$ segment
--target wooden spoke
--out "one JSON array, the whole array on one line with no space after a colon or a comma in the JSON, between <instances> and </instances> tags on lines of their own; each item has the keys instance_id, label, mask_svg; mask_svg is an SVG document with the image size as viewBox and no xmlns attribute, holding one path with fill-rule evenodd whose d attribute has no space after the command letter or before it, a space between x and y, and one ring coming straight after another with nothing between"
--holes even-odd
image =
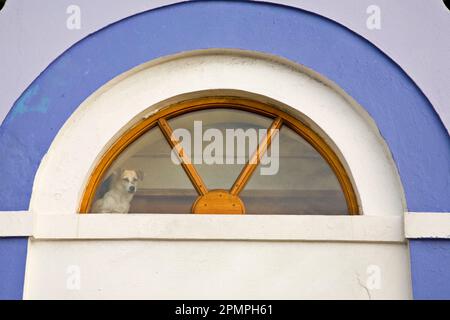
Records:
<instances>
[{"instance_id":1,"label":"wooden spoke","mask_svg":"<svg viewBox=\"0 0 450 320\"><path fill-rule=\"evenodd\" d=\"M195 168L190 159L182 147L180 143L173 134L173 130L165 119L163 118L158 120L158 124L166 139L172 148L176 151L178 155L181 160L181 164L187 175L197 191L200 195L204 195L208 193L208 190L202 179Z\"/></svg>"},{"instance_id":2,"label":"wooden spoke","mask_svg":"<svg viewBox=\"0 0 450 320\"><path fill-rule=\"evenodd\" d=\"M269 148L273 138L281 127L283 122L281 117L277 117L272 124L268 131L266 135L258 146L257 150L255 152L249 160L232 187L230 193L235 196L240 194L256 169L261 159Z\"/></svg>"}]
</instances>

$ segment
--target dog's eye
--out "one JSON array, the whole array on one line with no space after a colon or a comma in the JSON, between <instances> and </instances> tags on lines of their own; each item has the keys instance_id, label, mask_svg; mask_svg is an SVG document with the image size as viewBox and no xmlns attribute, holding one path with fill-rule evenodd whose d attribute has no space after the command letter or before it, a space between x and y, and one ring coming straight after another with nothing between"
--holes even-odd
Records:
<instances>
[{"instance_id":1,"label":"dog's eye","mask_svg":"<svg viewBox=\"0 0 450 320\"><path fill-rule=\"evenodd\" d=\"M126 178L121 179L125 182L128 182L128 179Z\"/></svg>"}]
</instances>

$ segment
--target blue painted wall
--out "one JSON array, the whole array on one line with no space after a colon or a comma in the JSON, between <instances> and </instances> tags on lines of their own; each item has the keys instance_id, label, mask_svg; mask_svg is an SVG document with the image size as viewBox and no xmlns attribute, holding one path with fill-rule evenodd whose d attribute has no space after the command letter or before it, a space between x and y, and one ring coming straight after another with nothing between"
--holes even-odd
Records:
<instances>
[{"instance_id":1,"label":"blue painted wall","mask_svg":"<svg viewBox=\"0 0 450 320\"><path fill-rule=\"evenodd\" d=\"M410 240L411 252L411 265L414 299L450 299L450 240L440 239L422 239L420 240Z\"/></svg>"},{"instance_id":2,"label":"blue painted wall","mask_svg":"<svg viewBox=\"0 0 450 320\"><path fill-rule=\"evenodd\" d=\"M0 210L27 210L34 177L40 162L60 128L81 102L101 86L114 77L140 64L156 58L189 50L212 48L235 48L253 50L278 55L307 66L335 82L364 107L376 122L394 157L405 191L409 211L450 211L450 138L429 102L407 75L390 59L367 41L343 27L329 20L300 10L267 4L229 1L209 1L205 2L193 2L171 6L137 15L110 26L88 37L68 50L53 63L37 78L16 103L0 129L0 152L2 156L0 170ZM413 260L413 271L422 270L421 262ZM414 241L410 246L414 257L416 245ZM445 293L450 299L450 285Z\"/></svg>"}]
</instances>

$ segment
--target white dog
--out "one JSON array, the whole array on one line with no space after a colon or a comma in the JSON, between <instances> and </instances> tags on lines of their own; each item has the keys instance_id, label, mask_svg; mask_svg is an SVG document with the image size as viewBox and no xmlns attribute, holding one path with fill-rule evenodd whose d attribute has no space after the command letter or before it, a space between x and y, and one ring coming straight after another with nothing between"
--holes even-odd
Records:
<instances>
[{"instance_id":1,"label":"white dog","mask_svg":"<svg viewBox=\"0 0 450 320\"><path fill-rule=\"evenodd\" d=\"M99 199L95 201L91 211L93 213L123 213L121 214L129 213L130 208L130 204L137 190L138 182L143 180L143 173L140 171L119 169L109 177L106 179L101 188L106 189Z\"/></svg>"}]
</instances>

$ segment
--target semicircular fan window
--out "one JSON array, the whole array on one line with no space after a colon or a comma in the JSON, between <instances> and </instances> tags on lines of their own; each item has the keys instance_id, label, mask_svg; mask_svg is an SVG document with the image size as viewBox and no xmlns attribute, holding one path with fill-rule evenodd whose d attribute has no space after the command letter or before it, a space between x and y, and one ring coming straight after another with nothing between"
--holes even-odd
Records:
<instances>
[{"instance_id":1,"label":"semicircular fan window","mask_svg":"<svg viewBox=\"0 0 450 320\"><path fill-rule=\"evenodd\" d=\"M183 105L177 105L151 117L131 129L113 145L97 166L86 190L80 212L85 213L159 213L182 214L192 213L203 214L308 214L323 215L358 214L358 206L350 181L337 157L321 138L303 123L273 107L251 101L222 98Z\"/></svg>"}]
</instances>

